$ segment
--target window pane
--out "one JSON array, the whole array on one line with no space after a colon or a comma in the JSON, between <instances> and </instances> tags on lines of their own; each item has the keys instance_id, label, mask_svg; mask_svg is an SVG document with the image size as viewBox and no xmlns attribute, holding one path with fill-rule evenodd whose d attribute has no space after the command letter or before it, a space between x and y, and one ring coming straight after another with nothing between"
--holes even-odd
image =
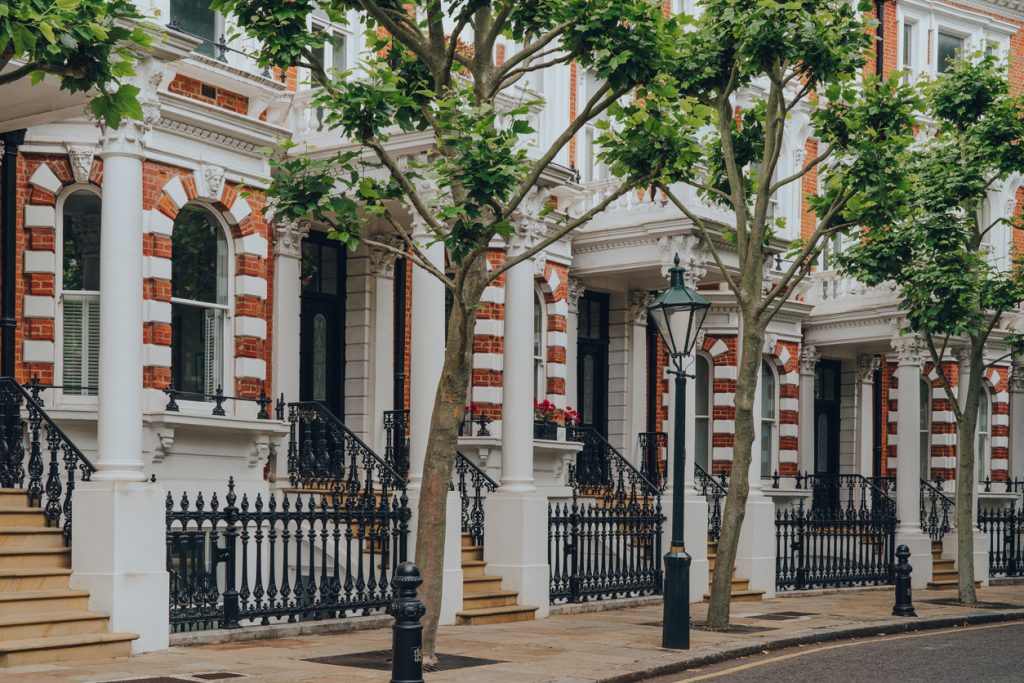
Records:
<instances>
[{"instance_id":1,"label":"window pane","mask_svg":"<svg viewBox=\"0 0 1024 683\"><path fill-rule=\"evenodd\" d=\"M172 284L173 296L178 298L227 305L227 245L224 233L215 217L208 210L195 206L183 207L174 222L172 237L173 248L172 257Z\"/></svg>"},{"instance_id":2,"label":"window pane","mask_svg":"<svg viewBox=\"0 0 1024 683\"><path fill-rule=\"evenodd\" d=\"M100 242L100 220L101 202L99 197L92 192L80 191L72 194L65 202L63 208L63 278L62 287L64 291L86 290L91 291L98 291L100 266L99 256Z\"/></svg>"},{"instance_id":3,"label":"window pane","mask_svg":"<svg viewBox=\"0 0 1024 683\"><path fill-rule=\"evenodd\" d=\"M695 461L705 469L709 471L710 435L710 422L707 417L695 419L695 426L696 430L695 437Z\"/></svg>"},{"instance_id":4,"label":"window pane","mask_svg":"<svg viewBox=\"0 0 1024 683\"><path fill-rule=\"evenodd\" d=\"M761 475L763 478L772 476L772 456L774 440L774 421L766 420L762 421L761 440Z\"/></svg>"},{"instance_id":5,"label":"window pane","mask_svg":"<svg viewBox=\"0 0 1024 683\"><path fill-rule=\"evenodd\" d=\"M95 294L66 294L63 303L63 329L62 333L63 353L62 363L64 392L71 395L96 395L98 382L99 322L99 297Z\"/></svg>"},{"instance_id":6,"label":"window pane","mask_svg":"<svg viewBox=\"0 0 1024 683\"><path fill-rule=\"evenodd\" d=\"M767 419L773 419L775 415L775 387L774 374L767 362L762 361L761 374L761 417Z\"/></svg>"},{"instance_id":7,"label":"window pane","mask_svg":"<svg viewBox=\"0 0 1024 683\"><path fill-rule=\"evenodd\" d=\"M912 24L904 24L903 31L902 52L903 50L902 61L902 65L905 67L912 67L913 33L914 28Z\"/></svg>"},{"instance_id":8,"label":"window pane","mask_svg":"<svg viewBox=\"0 0 1024 683\"><path fill-rule=\"evenodd\" d=\"M222 310L181 304L172 304L172 377L175 387L181 392L195 394L212 394L222 382L223 330L224 315Z\"/></svg>"},{"instance_id":9,"label":"window pane","mask_svg":"<svg viewBox=\"0 0 1024 683\"><path fill-rule=\"evenodd\" d=\"M710 416L710 363L704 356L696 355L695 378L696 405L695 414L698 416Z\"/></svg>"},{"instance_id":10,"label":"window pane","mask_svg":"<svg viewBox=\"0 0 1024 683\"><path fill-rule=\"evenodd\" d=\"M959 58L959 55L962 50L964 41L961 37L941 32L939 31L937 45L937 70L942 73L946 72L954 61Z\"/></svg>"},{"instance_id":11,"label":"window pane","mask_svg":"<svg viewBox=\"0 0 1024 683\"><path fill-rule=\"evenodd\" d=\"M321 246L320 292L327 294L336 294L338 287L338 248L331 246Z\"/></svg>"},{"instance_id":12,"label":"window pane","mask_svg":"<svg viewBox=\"0 0 1024 683\"><path fill-rule=\"evenodd\" d=\"M306 291L319 291L320 247L316 244L305 240L302 244L301 279L302 285L302 289Z\"/></svg>"},{"instance_id":13,"label":"window pane","mask_svg":"<svg viewBox=\"0 0 1024 683\"><path fill-rule=\"evenodd\" d=\"M533 317L534 326L533 343L533 353L536 358L543 358L543 316L542 305L538 296L534 296Z\"/></svg>"},{"instance_id":14,"label":"window pane","mask_svg":"<svg viewBox=\"0 0 1024 683\"><path fill-rule=\"evenodd\" d=\"M196 48L196 52L212 57L214 53L214 43L217 39L216 32L216 14L210 7L210 0L170 0L170 23L176 25L183 31L204 39L208 41Z\"/></svg>"},{"instance_id":15,"label":"window pane","mask_svg":"<svg viewBox=\"0 0 1024 683\"><path fill-rule=\"evenodd\" d=\"M347 67L347 61L345 35L340 33L334 33L332 44L332 68L338 71L344 71Z\"/></svg>"}]
</instances>

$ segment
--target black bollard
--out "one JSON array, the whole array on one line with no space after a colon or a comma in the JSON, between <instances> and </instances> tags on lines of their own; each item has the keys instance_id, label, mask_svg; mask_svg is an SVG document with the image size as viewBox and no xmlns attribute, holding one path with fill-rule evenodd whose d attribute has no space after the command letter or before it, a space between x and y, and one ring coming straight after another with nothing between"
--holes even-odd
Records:
<instances>
[{"instance_id":1,"label":"black bollard","mask_svg":"<svg viewBox=\"0 0 1024 683\"><path fill-rule=\"evenodd\" d=\"M896 601L892 612L893 616L915 617L917 616L912 603L911 590L911 578L912 568L908 561L911 553L907 545L900 545L896 550L897 564L895 569L896 577Z\"/></svg>"},{"instance_id":2,"label":"black bollard","mask_svg":"<svg viewBox=\"0 0 1024 683\"><path fill-rule=\"evenodd\" d=\"M419 570L412 562L405 561L399 564L392 580L392 585L396 592L396 596L389 608L389 614L395 618L393 625L392 668L391 683L423 683L422 664L422 626L419 621L426 611L426 606L417 599L417 589L422 583Z\"/></svg>"}]
</instances>

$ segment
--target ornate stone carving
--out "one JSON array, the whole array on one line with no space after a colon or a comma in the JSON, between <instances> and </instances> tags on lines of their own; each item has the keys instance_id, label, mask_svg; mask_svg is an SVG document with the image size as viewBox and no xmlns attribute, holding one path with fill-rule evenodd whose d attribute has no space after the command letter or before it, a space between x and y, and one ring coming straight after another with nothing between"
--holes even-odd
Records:
<instances>
[{"instance_id":1,"label":"ornate stone carving","mask_svg":"<svg viewBox=\"0 0 1024 683\"><path fill-rule=\"evenodd\" d=\"M1016 393L1024 393L1024 365L1016 365L1011 372L1009 380L1010 390Z\"/></svg>"},{"instance_id":2,"label":"ornate stone carving","mask_svg":"<svg viewBox=\"0 0 1024 683\"><path fill-rule=\"evenodd\" d=\"M160 103L157 93L166 73L164 63L158 58L146 58L135 65L136 76L132 81L140 90L137 98L143 112L143 119L124 119L117 129L101 125L101 155L125 155L143 157L143 138L160 119Z\"/></svg>"},{"instance_id":3,"label":"ornate stone carving","mask_svg":"<svg viewBox=\"0 0 1024 683\"><path fill-rule=\"evenodd\" d=\"M695 235L678 235L670 237L660 237L658 243L663 277L667 277L676 255L678 254L681 266L685 269L684 279L685 285L695 290L699 282L707 275L706 261L707 257L707 251L703 245L702 239Z\"/></svg>"},{"instance_id":4,"label":"ornate stone carving","mask_svg":"<svg viewBox=\"0 0 1024 683\"><path fill-rule=\"evenodd\" d=\"M394 269L398 256L395 252L381 247L372 247L369 254L370 272L377 277L389 279L394 278ZM391 245L400 249L403 242L399 239L392 241Z\"/></svg>"},{"instance_id":5,"label":"ornate stone carving","mask_svg":"<svg viewBox=\"0 0 1024 683\"><path fill-rule=\"evenodd\" d=\"M271 445L269 442L254 440L253 445L253 450L248 454L247 465L251 468L255 468L261 463L267 461L271 453Z\"/></svg>"},{"instance_id":6,"label":"ornate stone carving","mask_svg":"<svg viewBox=\"0 0 1024 683\"><path fill-rule=\"evenodd\" d=\"M647 319L647 307L653 297L650 293L642 290L631 290L629 294L629 308L630 318L635 325L646 325Z\"/></svg>"},{"instance_id":7,"label":"ornate stone carving","mask_svg":"<svg viewBox=\"0 0 1024 683\"><path fill-rule=\"evenodd\" d=\"M308 222L302 221L274 221L274 255L299 258L301 254L301 242L309 234L310 226Z\"/></svg>"},{"instance_id":8,"label":"ornate stone carving","mask_svg":"<svg viewBox=\"0 0 1024 683\"><path fill-rule=\"evenodd\" d=\"M578 279L570 277L568 283L568 307L570 312L574 313L578 313L578 308L579 302L586 289L584 283Z\"/></svg>"},{"instance_id":9,"label":"ornate stone carving","mask_svg":"<svg viewBox=\"0 0 1024 683\"><path fill-rule=\"evenodd\" d=\"M96 150L95 146L77 145L68 145L67 148L71 167L74 178L77 183L88 183L90 177Z\"/></svg>"},{"instance_id":10,"label":"ornate stone carving","mask_svg":"<svg viewBox=\"0 0 1024 683\"><path fill-rule=\"evenodd\" d=\"M778 343L778 335L773 333L766 333L763 345L763 353L769 355L774 355L776 347Z\"/></svg>"},{"instance_id":11,"label":"ornate stone carving","mask_svg":"<svg viewBox=\"0 0 1024 683\"><path fill-rule=\"evenodd\" d=\"M205 164L201 164L199 177L201 177L205 185L204 197L215 200L219 200L224 186L225 178L225 169L219 166Z\"/></svg>"},{"instance_id":12,"label":"ornate stone carving","mask_svg":"<svg viewBox=\"0 0 1024 683\"><path fill-rule=\"evenodd\" d=\"M820 353L816 346L810 345L803 345L800 350L799 361L800 374L806 374L804 375L814 374L816 370L816 366L821 357Z\"/></svg>"},{"instance_id":13,"label":"ornate stone carving","mask_svg":"<svg viewBox=\"0 0 1024 683\"><path fill-rule=\"evenodd\" d=\"M702 328L698 331L695 343L693 347L694 352L703 350L704 345L706 336L706 330Z\"/></svg>"},{"instance_id":14,"label":"ornate stone carving","mask_svg":"<svg viewBox=\"0 0 1024 683\"><path fill-rule=\"evenodd\" d=\"M536 187L531 189L518 208L513 214L512 219L515 225L515 232L508 240L508 248L510 255L519 255L530 249L549 234L544 219L540 217L546 198Z\"/></svg>"},{"instance_id":15,"label":"ornate stone carving","mask_svg":"<svg viewBox=\"0 0 1024 683\"><path fill-rule=\"evenodd\" d=\"M924 344L919 335L915 334L909 334L893 338L891 345L897 357L898 365L921 365L924 360Z\"/></svg>"},{"instance_id":16,"label":"ornate stone carving","mask_svg":"<svg viewBox=\"0 0 1024 683\"><path fill-rule=\"evenodd\" d=\"M857 363L858 381L861 383L874 383L874 373L881 367L881 359L877 356L863 354L858 356Z\"/></svg>"}]
</instances>

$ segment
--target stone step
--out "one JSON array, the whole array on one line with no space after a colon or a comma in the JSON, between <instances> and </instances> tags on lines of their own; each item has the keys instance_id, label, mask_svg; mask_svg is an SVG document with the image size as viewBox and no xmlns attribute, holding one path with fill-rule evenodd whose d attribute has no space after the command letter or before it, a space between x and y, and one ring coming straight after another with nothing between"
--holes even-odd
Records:
<instances>
[{"instance_id":1,"label":"stone step","mask_svg":"<svg viewBox=\"0 0 1024 683\"><path fill-rule=\"evenodd\" d=\"M463 582L463 588L464 594L470 594L494 592L501 590L501 577L487 575L478 577L464 577Z\"/></svg>"},{"instance_id":2,"label":"stone step","mask_svg":"<svg viewBox=\"0 0 1024 683\"><path fill-rule=\"evenodd\" d=\"M474 546L473 540L471 534L467 532L462 532L461 537L462 547Z\"/></svg>"},{"instance_id":3,"label":"stone step","mask_svg":"<svg viewBox=\"0 0 1024 683\"><path fill-rule=\"evenodd\" d=\"M45 527L9 527L0 529L0 548L23 548L42 549L63 548L65 544L61 528Z\"/></svg>"},{"instance_id":4,"label":"stone step","mask_svg":"<svg viewBox=\"0 0 1024 683\"><path fill-rule=\"evenodd\" d=\"M3 499L0 499L0 529L8 527L32 527L37 528L46 527L46 517L39 508L26 506L8 505L3 504Z\"/></svg>"},{"instance_id":5,"label":"stone step","mask_svg":"<svg viewBox=\"0 0 1024 683\"><path fill-rule=\"evenodd\" d=\"M934 560L933 563L933 573L937 571L953 571L955 568L955 560Z\"/></svg>"},{"instance_id":6,"label":"stone step","mask_svg":"<svg viewBox=\"0 0 1024 683\"><path fill-rule=\"evenodd\" d=\"M464 610L457 613L457 625L476 625L509 623L534 620L537 607L533 606L525 606L514 605L470 610Z\"/></svg>"},{"instance_id":7,"label":"stone step","mask_svg":"<svg viewBox=\"0 0 1024 683\"><path fill-rule=\"evenodd\" d=\"M929 581L927 585L927 589L954 589L958 588L958 577L954 576L954 578ZM981 581L975 581L975 588L981 588Z\"/></svg>"},{"instance_id":8,"label":"stone step","mask_svg":"<svg viewBox=\"0 0 1024 683\"><path fill-rule=\"evenodd\" d=\"M517 591L508 591L502 590L485 593L470 593L464 594L463 609L465 611L495 607L512 606L517 605L518 595Z\"/></svg>"},{"instance_id":9,"label":"stone step","mask_svg":"<svg viewBox=\"0 0 1024 683\"><path fill-rule=\"evenodd\" d=\"M0 643L0 667L6 667L67 661L103 659L129 656L131 652L131 642L137 638L138 634L114 633L94 633L15 640Z\"/></svg>"},{"instance_id":10,"label":"stone step","mask_svg":"<svg viewBox=\"0 0 1024 683\"><path fill-rule=\"evenodd\" d=\"M108 625L108 618L86 611L61 612L0 617L0 641L8 641L93 633L106 633Z\"/></svg>"},{"instance_id":11,"label":"stone step","mask_svg":"<svg viewBox=\"0 0 1024 683\"><path fill-rule=\"evenodd\" d=\"M479 560L465 560L464 558L461 565L464 578L468 578L481 577L485 575L486 562Z\"/></svg>"},{"instance_id":12,"label":"stone step","mask_svg":"<svg viewBox=\"0 0 1024 683\"><path fill-rule=\"evenodd\" d=\"M741 602L760 601L763 599L764 591L747 589L747 590L738 591L734 588L731 592L731 601L734 602L740 601ZM703 598L704 602L710 602L710 593L705 593Z\"/></svg>"},{"instance_id":13,"label":"stone step","mask_svg":"<svg viewBox=\"0 0 1024 683\"><path fill-rule=\"evenodd\" d=\"M958 578L958 574L954 568L949 570L937 571L933 571L932 582L949 581L951 580L955 582Z\"/></svg>"},{"instance_id":14,"label":"stone step","mask_svg":"<svg viewBox=\"0 0 1024 683\"><path fill-rule=\"evenodd\" d=\"M71 569L65 568L23 568L0 570L0 593L8 593L12 592L48 590L68 588Z\"/></svg>"},{"instance_id":15,"label":"stone step","mask_svg":"<svg viewBox=\"0 0 1024 683\"><path fill-rule=\"evenodd\" d=\"M18 507L29 507L29 501L26 489L0 488L0 506L7 507L17 506Z\"/></svg>"},{"instance_id":16,"label":"stone step","mask_svg":"<svg viewBox=\"0 0 1024 683\"><path fill-rule=\"evenodd\" d=\"M49 568L71 568L71 549L66 547L52 548L12 548L0 547L0 569L32 568L36 569Z\"/></svg>"},{"instance_id":17,"label":"stone step","mask_svg":"<svg viewBox=\"0 0 1024 683\"><path fill-rule=\"evenodd\" d=\"M6 616L88 610L88 604L89 592L84 590L64 589L54 589L56 590L26 591L0 594L0 615Z\"/></svg>"},{"instance_id":18,"label":"stone step","mask_svg":"<svg viewBox=\"0 0 1024 683\"><path fill-rule=\"evenodd\" d=\"M477 560L483 560L483 547L471 545L469 546L463 545L461 549L461 557L463 562Z\"/></svg>"}]
</instances>

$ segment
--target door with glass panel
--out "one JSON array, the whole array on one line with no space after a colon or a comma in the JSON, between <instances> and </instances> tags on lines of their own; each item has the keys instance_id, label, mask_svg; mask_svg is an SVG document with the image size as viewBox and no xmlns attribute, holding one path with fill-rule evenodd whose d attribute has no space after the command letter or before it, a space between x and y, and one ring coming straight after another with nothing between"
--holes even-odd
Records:
<instances>
[{"instance_id":1,"label":"door with glass panel","mask_svg":"<svg viewBox=\"0 0 1024 683\"><path fill-rule=\"evenodd\" d=\"M303 243L301 278L300 367L300 400L321 402L340 419L344 419L345 311L345 250L340 243L328 239L321 233L312 233Z\"/></svg>"},{"instance_id":2,"label":"door with glass panel","mask_svg":"<svg viewBox=\"0 0 1024 683\"><path fill-rule=\"evenodd\" d=\"M608 308L609 298L607 294L586 292L579 302L577 378L577 406L582 424L590 426L603 436L607 436L608 362Z\"/></svg>"},{"instance_id":3,"label":"door with glass panel","mask_svg":"<svg viewBox=\"0 0 1024 683\"><path fill-rule=\"evenodd\" d=\"M840 410L841 382L841 361L823 360L818 363L815 374L814 409L814 470L815 477L814 504L835 507L840 503L838 497Z\"/></svg>"}]
</instances>

